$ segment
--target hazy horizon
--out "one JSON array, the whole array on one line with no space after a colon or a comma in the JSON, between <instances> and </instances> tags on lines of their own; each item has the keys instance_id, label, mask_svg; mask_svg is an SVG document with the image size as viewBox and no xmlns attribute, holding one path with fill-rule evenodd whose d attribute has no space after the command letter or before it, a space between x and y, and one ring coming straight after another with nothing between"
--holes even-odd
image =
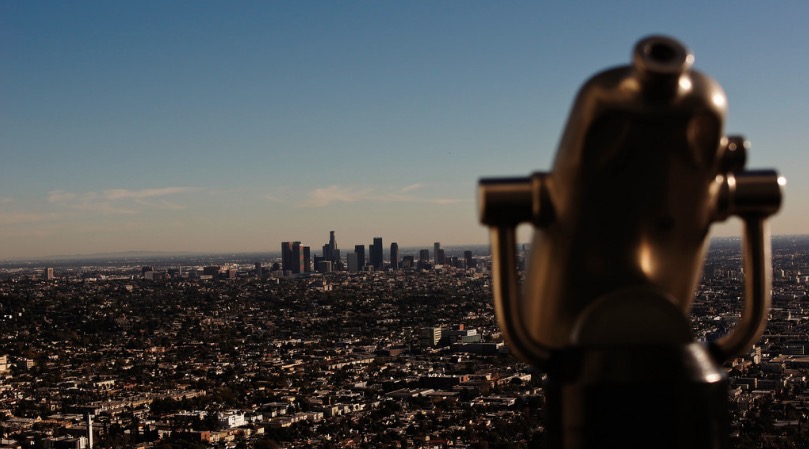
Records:
<instances>
[{"instance_id":1,"label":"hazy horizon","mask_svg":"<svg viewBox=\"0 0 809 449\"><path fill-rule=\"evenodd\" d=\"M58 254L52 254L39 257L27 258L14 258L0 259L2 263L58 260L67 259L117 258L138 257L176 257L186 256L190 257L201 256L238 256L258 254L265 254L272 257L281 257L281 249L268 249L264 250L230 251L219 252L197 251L176 251L156 250L130 250L96 253ZM422 249L428 249L432 254L434 242L428 244L403 246L399 247L400 254L404 256L410 252L414 253ZM465 248L472 248L489 247L488 243L479 244L441 245L442 249L454 251ZM343 248L338 247L341 251L341 258L345 258L346 253L353 252L354 244ZM302 242L303 246L310 246L314 255L322 255L320 246L314 247ZM383 254L389 255L390 249L389 242L385 242L386 244L383 248ZM527 241L518 245L528 245Z\"/></svg>"},{"instance_id":2,"label":"hazy horizon","mask_svg":"<svg viewBox=\"0 0 809 449\"><path fill-rule=\"evenodd\" d=\"M168 252L230 253L272 249L284 241L303 241L317 251L334 229L343 247L369 243L375 235L407 247L438 241L446 246L488 243L488 231L477 222L476 185L481 177L520 176L549 169L574 96L586 78L606 68L629 63L633 44L648 34L666 34L683 42L695 55L694 67L716 79L726 89L729 105L725 134L744 134L752 143L748 168L776 168L788 181L783 210L771 222L774 235L809 234L809 161L800 145L806 125L809 63L793 50L809 40L809 28L803 23L809 4L785 1L776 7L759 3L681 2L645 7L629 2L548 5L518 1L505 5L476 1L460 2L217 2L3 2L0 6L0 97L4 100L0 130L0 260L36 259L53 255L107 253L153 248ZM712 227L713 236L739 235L739 224ZM525 228L519 240L530 240Z\"/></svg>"},{"instance_id":3,"label":"hazy horizon","mask_svg":"<svg viewBox=\"0 0 809 449\"><path fill-rule=\"evenodd\" d=\"M154 249L138 250L130 250L96 253L58 254L51 254L37 257L9 258L0 258L0 263L10 264L20 262L39 262L73 260L103 259L150 258L196 257L211 256L221 257L232 256L237 257L262 254L270 258L281 258L281 249L269 249L263 250L255 249L251 250L214 252L202 251L171 251ZM457 252L468 249L479 249L483 247L490 248L489 242L478 244L457 244L447 245L441 244L442 249L452 252ZM399 246L400 255L413 255L422 249L428 249L432 254L434 242L426 244ZM776 242L787 239L809 239L809 234L785 234L783 235L772 235L771 238ZM728 235L709 237L709 244L715 241L738 241L741 245L741 236ZM321 246L311 246L307 242L302 242L303 246L310 246L311 250L313 255L322 255ZM338 244L342 257L353 250L353 244L341 248ZM384 240L383 253L387 259L390 253L390 242ZM531 241L522 241L517 243L518 246L530 246ZM476 253L475 256L488 256L489 254Z\"/></svg>"}]
</instances>

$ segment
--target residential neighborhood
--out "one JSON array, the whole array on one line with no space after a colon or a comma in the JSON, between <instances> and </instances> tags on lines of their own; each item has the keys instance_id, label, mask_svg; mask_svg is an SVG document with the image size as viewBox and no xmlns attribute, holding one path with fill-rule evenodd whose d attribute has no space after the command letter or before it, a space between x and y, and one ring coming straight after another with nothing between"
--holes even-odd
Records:
<instances>
[{"instance_id":1,"label":"residential neighborhood","mask_svg":"<svg viewBox=\"0 0 809 449\"><path fill-rule=\"evenodd\" d=\"M455 263L373 271L290 274L272 270L273 261L223 264L217 267L124 263L78 267L1 266L0 271L0 448L88 448L92 447L331 448L543 448L543 372L515 360L504 343L493 312L489 255L477 256L474 268ZM755 447L766 440L772 448L808 442L809 298L809 239L775 239L773 303L765 337L746 355L726 364L734 447ZM739 240L720 240L711 244L691 315L695 340L707 342L727 332L738 318L744 298Z\"/></svg>"}]
</instances>

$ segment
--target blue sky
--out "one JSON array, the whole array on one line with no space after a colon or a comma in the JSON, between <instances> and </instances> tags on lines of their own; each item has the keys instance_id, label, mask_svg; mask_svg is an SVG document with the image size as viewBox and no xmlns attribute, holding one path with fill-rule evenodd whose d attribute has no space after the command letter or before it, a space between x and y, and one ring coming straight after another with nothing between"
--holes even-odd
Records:
<instances>
[{"instance_id":1,"label":"blue sky","mask_svg":"<svg viewBox=\"0 0 809 449\"><path fill-rule=\"evenodd\" d=\"M402 2L210 2L198 1L90 2L0 2L0 253L0 259L131 250L204 251L223 252L277 250L281 241L299 240L318 249L335 229L340 247L370 243L374 235L406 246L486 243L487 233L476 221L476 181L483 176L518 176L549 168L574 95L585 79L606 67L628 64L633 43L648 34L666 34L681 40L695 53L695 68L711 75L725 88L730 106L724 132L745 134L753 143L748 167L775 167L789 180L785 207L773 223L774 234L809 233L809 160L803 147L809 123L808 3L716 2L537 2L424 1ZM733 225L715 229L717 235L739 232Z\"/></svg>"}]
</instances>

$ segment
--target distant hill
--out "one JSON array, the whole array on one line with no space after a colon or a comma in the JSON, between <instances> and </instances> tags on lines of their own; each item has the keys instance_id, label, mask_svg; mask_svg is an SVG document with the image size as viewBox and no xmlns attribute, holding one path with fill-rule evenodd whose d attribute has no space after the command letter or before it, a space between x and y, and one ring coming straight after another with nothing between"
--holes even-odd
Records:
<instances>
[{"instance_id":1,"label":"distant hill","mask_svg":"<svg viewBox=\"0 0 809 449\"><path fill-rule=\"evenodd\" d=\"M156 257L187 256L197 254L193 252L146 251L127 251L123 252L112 252L85 254L61 255L48 256L47 259L57 260L70 259L96 259L113 258L117 259L122 258L133 258Z\"/></svg>"}]
</instances>

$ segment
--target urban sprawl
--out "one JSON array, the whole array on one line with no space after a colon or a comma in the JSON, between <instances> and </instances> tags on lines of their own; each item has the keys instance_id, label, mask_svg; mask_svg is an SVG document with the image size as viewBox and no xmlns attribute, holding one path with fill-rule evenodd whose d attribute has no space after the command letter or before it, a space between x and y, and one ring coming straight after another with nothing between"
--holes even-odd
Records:
<instances>
[{"instance_id":1,"label":"urban sprawl","mask_svg":"<svg viewBox=\"0 0 809 449\"><path fill-rule=\"evenodd\" d=\"M188 257L0 263L0 448L289 448L543 448L543 373L514 359L503 342L493 311L488 248L442 248L438 242L428 249L400 250L395 243L385 249L376 237L366 253L363 244L341 256L333 231L318 256L298 242L283 242L279 256ZM809 447L809 237L778 237L773 240L773 302L765 336L747 355L727 362L732 447ZM739 239L713 240L695 296L691 317L694 338L705 343L727 333L738 319L743 301L743 274Z\"/></svg>"}]
</instances>

